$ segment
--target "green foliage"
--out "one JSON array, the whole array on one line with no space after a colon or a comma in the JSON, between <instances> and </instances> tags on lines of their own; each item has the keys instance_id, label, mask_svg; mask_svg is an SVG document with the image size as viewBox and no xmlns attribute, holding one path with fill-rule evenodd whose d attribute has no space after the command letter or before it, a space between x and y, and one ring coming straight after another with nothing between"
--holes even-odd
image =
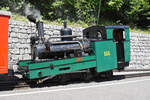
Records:
<instances>
[{"instance_id":1,"label":"green foliage","mask_svg":"<svg viewBox=\"0 0 150 100\"><path fill-rule=\"evenodd\" d=\"M105 6L105 8L106 10L102 13L105 14L106 18L111 19L116 22L118 21L119 23L128 24L129 24L134 27L135 26L139 26L144 28L148 28L148 27L150 24L150 1L148 0L108 0L105 2L107 6ZM111 16L106 16L109 14Z\"/></svg>"},{"instance_id":2,"label":"green foliage","mask_svg":"<svg viewBox=\"0 0 150 100\"><path fill-rule=\"evenodd\" d=\"M11 18L11 19L20 21L24 21L27 22L28 21L26 17L19 15L21 14L12 13Z\"/></svg>"},{"instance_id":3,"label":"green foliage","mask_svg":"<svg viewBox=\"0 0 150 100\"><path fill-rule=\"evenodd\" d=\"M120 10L120 9L122 6L124 2L122 1L124 0L109 0L111 1L107 2L108 6L112 8L113 9Z\"/></svg>"},{"instance_id":4,"label":"green foliage","mask_svg":"<svg viewBox=\"0 0 150 100\"><path fill-rule=\"evenodd\" d=\"M70 23L74 23L74 22L82 24L82 23L86 23L86 25L94 25L97 19L97 15L99 7L99 4L100 0L1 0L0 5L0 9L7 10L23 15L23 13L19 13L23 10L24 6L24 3L28 4L35 7L36 9L40 10L44 20L57 21L69 20ZM150 0L101 0L101 5L100 20L99 20L101 25L105 25L109 23L110 25L119 24L127 24L133 27L139 26L148 30L149 27L150 29Z\"/></svg>"},{"instance_id":5,"label":"green foliage","mask_svg":"<svg viewBox=\"0 0 150 100\"><path fill-rule=\"evenodd\" d=\"M150 16L150 1L146 0L131 0L130 4L131 6L130 5L130 10L127 12L129 17L129 19L133 21L133 23L136 23L136 21L138 25L143 26L148 26L148 23L150 26L149 22L150 24L150 18L149 20Z\"/></svg>"}]
</instances>

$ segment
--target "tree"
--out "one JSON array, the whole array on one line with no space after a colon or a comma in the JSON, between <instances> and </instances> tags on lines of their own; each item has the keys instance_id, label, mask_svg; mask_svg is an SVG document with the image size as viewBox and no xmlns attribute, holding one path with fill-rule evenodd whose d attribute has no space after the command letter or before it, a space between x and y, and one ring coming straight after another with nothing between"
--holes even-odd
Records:
<instances>
[{"instance_id":1,"label":"tree","mask_svg":"<svg viewBox=\"0 0 150 100\"><path fill-rule=\"evenodd\" d=\"M71 21L82 21L89 24L94 24L97 19L97 15L99 6L99 0L37 0L1 0L0 5L0 9L4 8L8 8L10 11L24 15L23 14L22 12L25 5L24 3L29 4L32 8L32 6L37 9L40 10L43 17L43 19L54 20L58 20L58 19L62 20L67 19ZM115 23L116 24L129 24L145 27L149 26L150 20L150 0L102 0L101 9L101 19L99 20L103 20L105 21L106 19Z\"/></svg>"}]
</instances>

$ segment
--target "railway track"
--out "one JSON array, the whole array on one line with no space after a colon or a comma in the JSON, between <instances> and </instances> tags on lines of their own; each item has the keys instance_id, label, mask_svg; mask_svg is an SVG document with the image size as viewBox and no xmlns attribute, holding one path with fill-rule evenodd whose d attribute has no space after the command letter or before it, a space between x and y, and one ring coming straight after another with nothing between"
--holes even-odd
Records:
<instances>
[{"instance_id":1,"label":"railway track","mask_svg":"<svg viewBox=\"0 0 150 100\"><path fill-rule=\"evenodd\" d=\"M69 81L63 82L65 83L54 81L56 80L51 80L44 82L41 84L30 84L32 85L27 84L28 82L28 81L26 82L22 79L17 79L9 81L0 81L0 91L4 91L17 89L32 88L45 87L49 86L47 87L51 86L64 85L70 84L79 83L87 82L87 79L86 81L82 79L79 79L79 78L75 80L73 79ZM88 82L93 82L91 81L100 82L108 81L119 80L129 78L142 77L146 76L150 76L150 71L144 71L141 73L135 73L119 74L120 72L114 72L114 73L113 77L109 78L101 77L91 78L93 79L88 80ZM124 70L123 72L125 72ZM127 72L129 72L128 70ZM117 74L115 73L119 73Z\"/></svg>"}]
</instances>

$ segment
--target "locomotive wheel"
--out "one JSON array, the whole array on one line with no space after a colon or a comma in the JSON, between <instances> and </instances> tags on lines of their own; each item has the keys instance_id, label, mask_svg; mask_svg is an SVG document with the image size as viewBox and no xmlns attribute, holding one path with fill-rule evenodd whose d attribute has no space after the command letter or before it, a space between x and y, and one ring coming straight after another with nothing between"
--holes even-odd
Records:
<instances>
[{"instance_id":1,"label":"locomotive wheel","mask_svg":"<svg viewBox=\"0 0 150 100\"><path fill-rule=\"evenodd\" d=\"M57 75L56 78L55 76L53 80L61 84L65 84L68 80L69 79L65 76L67 75Z\"/></svg>"},{"instance_id":2,"label":"locomotive wheel","mask_svg":"<svg viewBox=\"0 0 150 100\"><path fill-rule=\"evenodd\" d=\"M113 71L111 70L112 71L107 71L106 73L106 77L109 78L111 78L113 75Z\"/></svg>"},{"instance_id":3,"label":"locomotive wheel","mask_svg":"<svg viewBox=\"0 0 150 100\"><path fill-rule=\"evenodd\" d=\"M93 77L91 73L85 72L87 73L83 73L81 77L82 77L82 79L86 82L90 82Z\"/></svg>"},{"instance_id":4,"label":"locomotive wheel","mask_svg":"<svg viewBox=\"0 0 150 100\"><path fill-rule=\"evenodd\" d=\"M97 73L96 68L91 68L89 69L91 74L93 77L97 76Z\"/></svg>"},{"instance_id":5,"label":"locomotive wheel","mask_svg":"<svg viewBox=\"0 0 150 100\"><path fill-rule=\"evenodd\" d=\"M106 71L106 72L99 73L99 76L103 78L111 78L113 75L113 71L111 69L110 71Z\"/></svg>"}]
</instances>

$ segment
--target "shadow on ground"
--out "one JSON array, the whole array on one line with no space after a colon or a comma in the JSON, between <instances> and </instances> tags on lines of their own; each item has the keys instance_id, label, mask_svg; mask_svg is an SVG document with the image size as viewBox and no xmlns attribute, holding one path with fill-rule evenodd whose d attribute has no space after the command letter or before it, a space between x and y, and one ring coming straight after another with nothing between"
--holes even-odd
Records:
<instances>
[{"instance_id":1,"label":"shadow on ground","mask_svg":"<svg viewBox=\"0 0 150 100\"><path fill-rule=\"evenodd\" d=\"M89 74L85 75L84 73L80 74L82 73L78 74L80 73L71 73L63 75L62 75L58 77L56 77L52 79L46 81L40 84L37 85L33 84L35 85L31 84L30 86L31 88L38 87L42 87L40 88L45 87L60 86L64 85L62 86L73 84L88 83L92 82L96 82L96 83L109 81L118 80L125 79L125 76L123 75L115 75L111 77L107 77L98 75L93 77Z\"/></svg>"},{"instance_id":2,"label":"shadow on ground","mask_svg":"<svg viewBox=\"0 0 150 100\"><path fill-rule=\"evenodd\" d=\"M52 79L47 80L42 83L38 84L35 83L37 82L26 82L30 85L27 85L31 88L38 88L47 87L58 86L62 86L74 84L86 83L95 82L97 83L102 82L108 81L119 80L123 79L126 77L123 75L118 75L110 77L101 76L101 75L92 76L91 74L87 73L67 73L69 74L65 74L57 76ZM13 75L8 75L8 74L6 75L0 75L0 91L6 91L13 90L17 87L15 86L19 86L19 81L23 81L24 80L20 79L12 74Z\"/></svg>"}]
</instances>

